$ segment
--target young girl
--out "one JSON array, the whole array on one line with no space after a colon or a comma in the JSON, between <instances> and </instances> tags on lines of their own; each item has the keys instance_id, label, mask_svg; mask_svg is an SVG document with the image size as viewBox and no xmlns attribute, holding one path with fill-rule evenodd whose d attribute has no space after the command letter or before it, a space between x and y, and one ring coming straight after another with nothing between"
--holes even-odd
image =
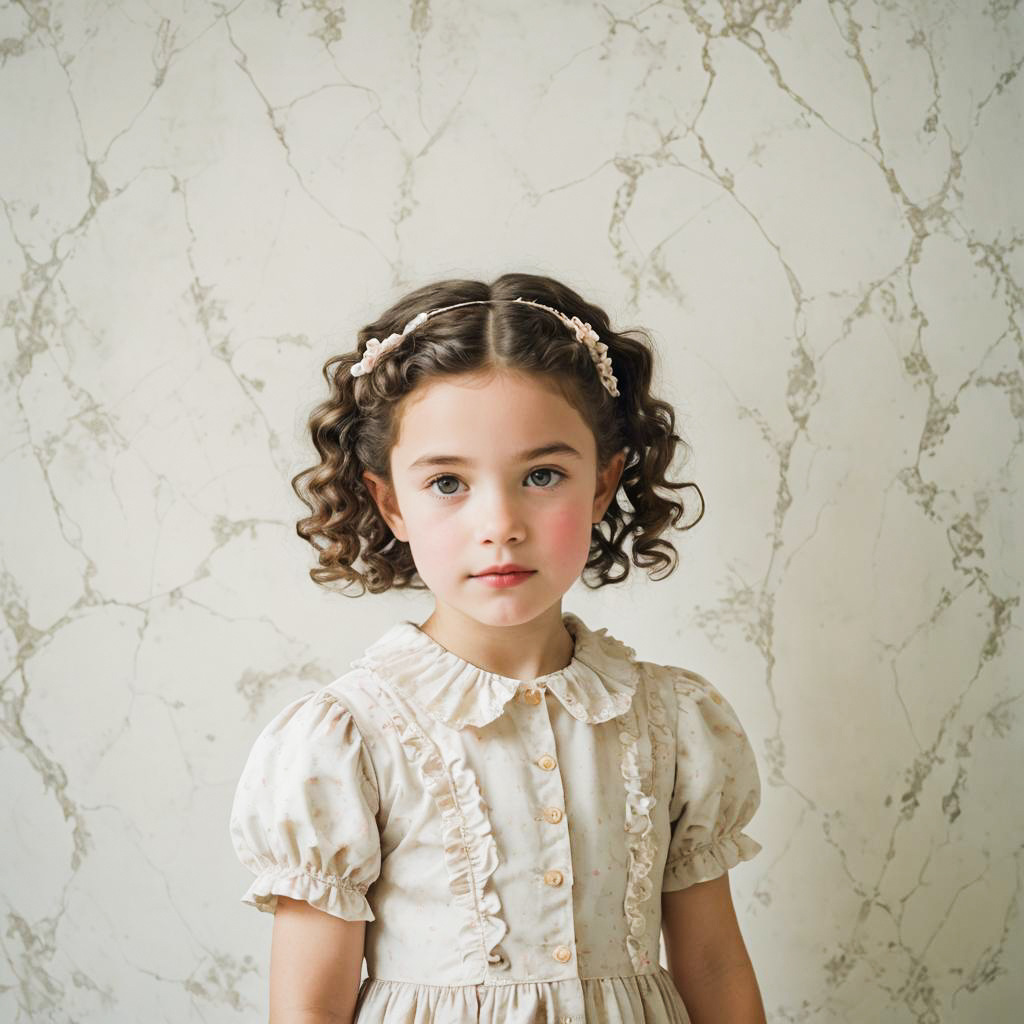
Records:
<instances>
[{"instance_id":1,"label":"young girl","mask_svg":"<svg viewBox=\"0 0 1024 1024\"><path fill-rule=\"evenodd\" d=\"M397 1024L579 1024L764 1022L763 1004L731 902L727 870L761 849L743 830L761 801L758 768L745 732L721 692L694 670L639 660L633 648L562 608L562 596L580 576L591 589L620 582L629 574L628 540L636 566L674 569L675 548L659 536L683 514L665 474L678 444L672 407L650 394L654 357L644 332L615 334L602 310L551 277L507 273L492 284L450 279L415 290L360 332L358 351L334 357L323 368L332 392L310 417L311 435L321 461L291 481L312 512L297 529L320 553L314 581L346 580L377 594L393 588L430 589L435 607L425 622L396 621L335 682L290 701L263 729L248 756L234 799L229 830L237 856L256 876L242 902L275 914L270 969L271 1023L351 1021ZM659 964L660 932L664 931L668 971Z\"/></svg>"}]
</instances>

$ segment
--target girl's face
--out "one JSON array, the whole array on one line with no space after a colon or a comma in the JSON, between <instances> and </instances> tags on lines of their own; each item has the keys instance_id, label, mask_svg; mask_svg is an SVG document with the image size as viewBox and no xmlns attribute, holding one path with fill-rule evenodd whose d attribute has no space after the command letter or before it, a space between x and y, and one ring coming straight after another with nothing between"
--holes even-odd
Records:
<instances>
[{"instance_id":1,"label":"girl's face","mask_svg":"<svg viewBox=\"0 0 1024 1024\"><path fill-rule=\"evenodd\" d=\"M526 377L499 373L485 378L464 376L423 384L405 402L398 441L389 457L393 488L367 470L363 476L383 516L397 538L409 543L418 573L437 600L482 623L509 626L531 621L558 602L583 571L590 551L592 525L600 521L616 490L625 460L625 451L617 453L603 473L597 473L595 437L578 413L561 395ZM510 587L493 587L476 577L489 568L512 562L534 571L525 581Z\"/></svg>"}]
</instances>

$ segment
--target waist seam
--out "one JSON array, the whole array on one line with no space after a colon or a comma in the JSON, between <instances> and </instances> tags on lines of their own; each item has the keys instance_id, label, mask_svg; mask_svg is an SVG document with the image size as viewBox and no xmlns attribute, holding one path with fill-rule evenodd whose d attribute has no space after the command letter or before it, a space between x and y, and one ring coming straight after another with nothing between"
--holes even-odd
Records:
<instances>
[{"instance_id":1,"label":"waist seam","mask_svg":"<svg viewBox=\"0 0 1024 1024\"><path fill-rule=\"evenodd\" d=\"M371 982L384 985L407 986L429 989L450 990L510 987L522 985L553 985L574 982L578 983L600 981L628 981L662 975L670 977L665 969L659 963L655 970L633 974L543 979L499 980L495 979L475 982L441 985L404 979L393 979L369 976L362 980L364 985Z\"/></svg>"}]
</instances>

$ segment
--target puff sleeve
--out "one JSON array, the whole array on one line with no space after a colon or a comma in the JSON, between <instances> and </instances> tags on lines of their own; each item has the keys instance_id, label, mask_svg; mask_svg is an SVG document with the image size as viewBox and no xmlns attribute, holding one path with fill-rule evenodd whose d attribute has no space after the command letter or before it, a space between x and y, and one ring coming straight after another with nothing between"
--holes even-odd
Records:
<instances>
[{"instance_id":1,"label":"puff sleeve","mask_svg":"<svg viewBox=\"0 0 1024 1024\"><path fill-rule=\"evenodd\" d=\"M274 914L279 894L307 902L318 909L345 920L375 921L365 893L379 875L381 864L380 838L375 816L380 808L376 774L351 713L328 692L316 691L293 700L271 719L254 742L238 782L230 815L230 837L239 861L257 877L240 901Z\"/></svg>"},{"instance_id":2,"label":"puff sleeve","mask_svg":"<svg viewBox=\"0 0 1024 1024\"><path fill-rule=\"evenodd\" d=\"M720 876L741 861L748 860L761 851L761 845L743 831L759 806L761 794L760 779L753 749L731 705L707 679L692 670L673 668L673 684L677 714L676 775L669 810L672 829L662 887L663 891L673 891Z\"/></svg>"}]
</instances>

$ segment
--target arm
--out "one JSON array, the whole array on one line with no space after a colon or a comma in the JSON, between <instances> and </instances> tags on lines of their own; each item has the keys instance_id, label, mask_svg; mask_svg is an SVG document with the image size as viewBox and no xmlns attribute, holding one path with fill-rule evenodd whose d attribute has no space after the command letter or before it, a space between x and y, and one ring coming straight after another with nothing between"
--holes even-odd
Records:
<instances>
[{"instance_id":1,"label":"arm","mask_svg":"<svg viewBox=\"0 0 1024 1024\"><path fill-rule=\"evenodd\" d=\"M360 981L364 947L365 921L347 921L317 909L304 901L278 895L273 929L270 974L270 1009L269 1024L351 1024Z\"/></svg>"},{"instance_id":2,"label":"arm","mask_svg":"<svg viewBox=\"0 0 1024 1024\"><path fill-rule=\"evenodd\" d=\"M756 979L734 911L727 871L716 878L662 894L662 922L669 972L682 998L693 1024L766 1024L765 1012Z\"/></svg>"}]
</instances>

